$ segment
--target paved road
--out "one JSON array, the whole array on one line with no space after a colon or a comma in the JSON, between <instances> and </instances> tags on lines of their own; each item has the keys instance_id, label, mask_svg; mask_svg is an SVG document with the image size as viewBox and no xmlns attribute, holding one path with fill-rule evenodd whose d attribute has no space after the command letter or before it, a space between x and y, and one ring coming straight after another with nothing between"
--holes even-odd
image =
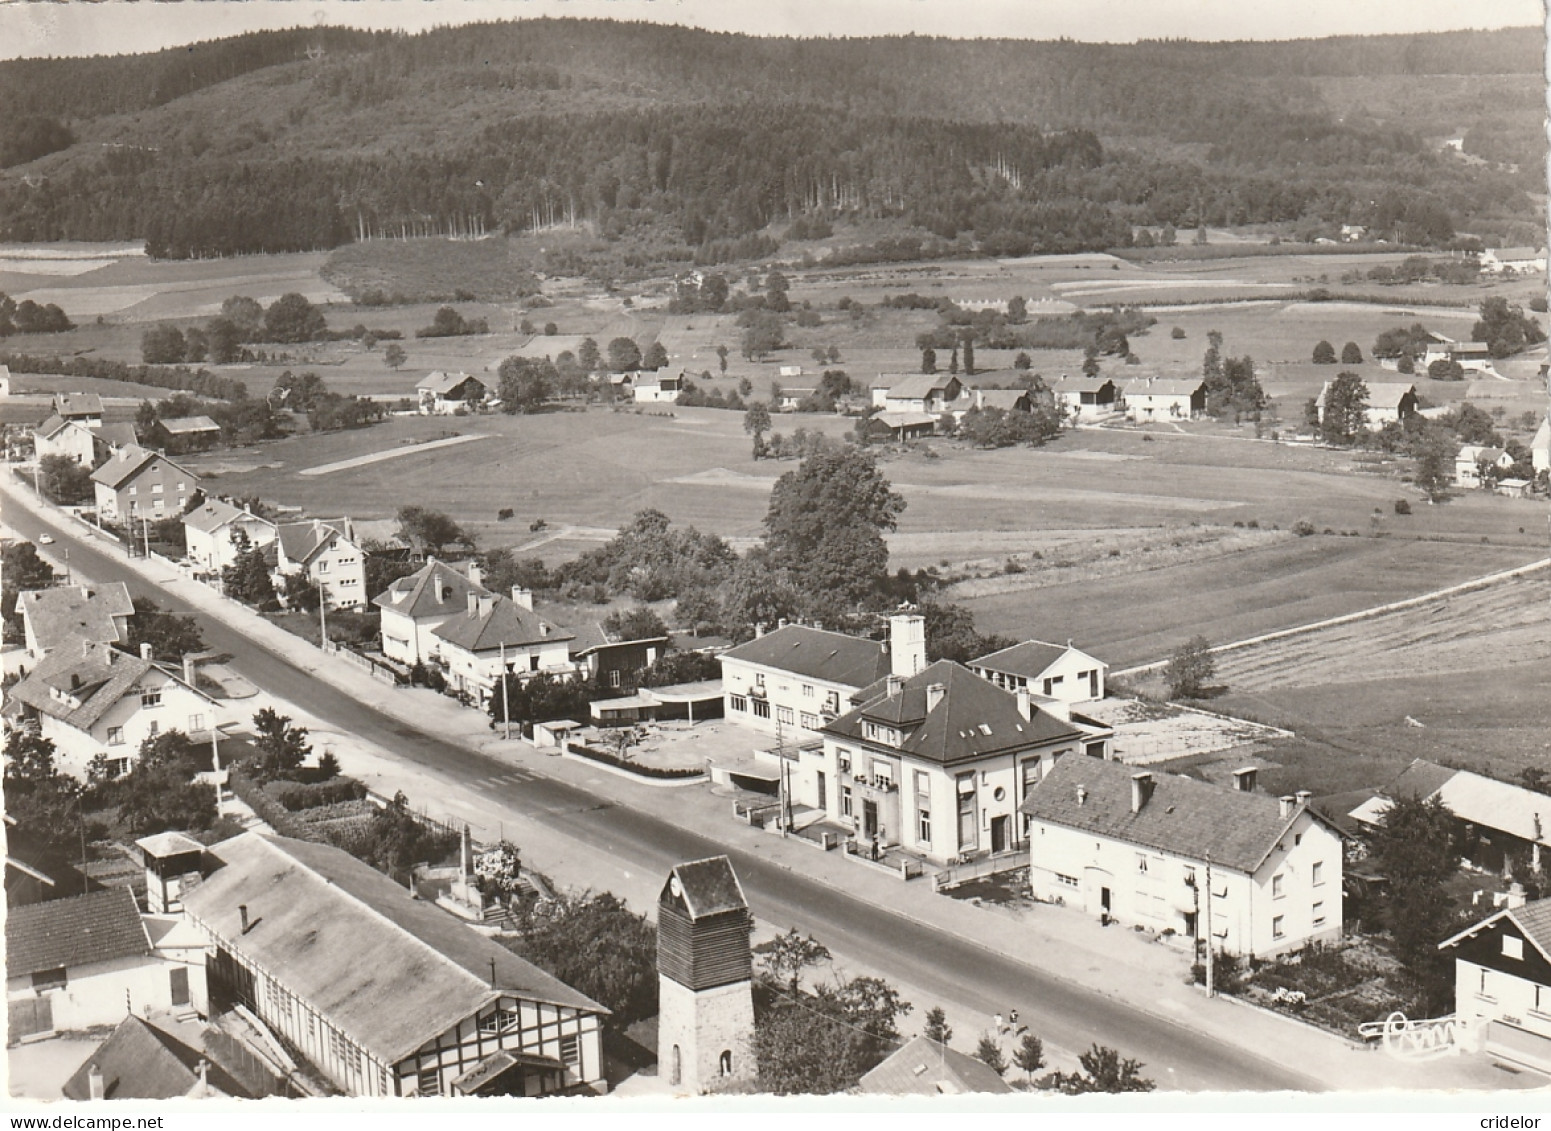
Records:
<instances>
[{"instance_id":1,"label":"paved road","mask_svg":"<svg viewBox=\"0 0 1551 1131\"><path fill-rule=\"evenodd\" d=\"M195 614L210 648L232 653L231 667L262 688L411 762L473 787L511 809L594 848L659 874L677 862L728 852L759 918L813 932L839 951L858 955L888 975L985 1016L1015 1007L1032 1030L1064 1048L1085 1049L1092 1041L1115 1047L1147 1064L1147 1072L1165 1088L1224 1090L1323 1090L1320 1082L1253 1053L1053 977L1026 964L946 932L855 899L842 892L649 815L623 807L567 783L539 777L507 783L488 781L510 767L476 752L405 725L383 713L347 697L215 619L200 614L90 545L69 521L45 522L14 506L6 519L24 538L49 530L57 540L54 556L68 543L72 567L97 581L123 580L133 594L148 596L170 610Z\"/></svg>"}]
</instances>

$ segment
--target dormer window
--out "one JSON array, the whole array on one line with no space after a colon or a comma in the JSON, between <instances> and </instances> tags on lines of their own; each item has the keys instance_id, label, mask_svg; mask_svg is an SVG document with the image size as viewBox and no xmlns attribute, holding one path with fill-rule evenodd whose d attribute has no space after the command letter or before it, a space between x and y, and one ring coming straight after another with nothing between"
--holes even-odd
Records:
<instances>
[{"instance_id":1,"label":"dormer window","mask_svg":"<svg viewBox=\"0 0 1551 1131\"><path fill-rule=\"evenodd\" d=\"M140 692L140 702L142 708L154 708L160 705L162 701L162 692L160 688L154 689L145 689Z\"/></svg>"}]
</instances>

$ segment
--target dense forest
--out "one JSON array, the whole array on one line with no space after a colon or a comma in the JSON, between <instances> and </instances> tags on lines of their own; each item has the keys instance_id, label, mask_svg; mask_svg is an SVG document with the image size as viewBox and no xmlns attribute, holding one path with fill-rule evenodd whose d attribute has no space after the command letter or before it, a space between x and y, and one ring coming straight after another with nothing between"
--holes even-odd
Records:
<instances>
[{"instance_id":1,"label":"dense forest","mask_svg":"<svg viewBox=\"0 0 1551 1131\"><path fill-rule=\"evenodd\" d=\"M607 237L667 221L687 250L747 235L781 219L889 217L995 255L1124 246L1134 226L1282 222L1355 223L1404 244L1442 244L1460 229L1504 231L1533 222L1541 156L1538 34L1528 30L1247 44L960 41L910 37L849 40L760 39L659 25L541 19L407 35L316 29L259 33L146 56L0 62L0 100L12 110L0 134L0 239L146 239L152 255L176 257L325 248L379 235L507 233L583 221ZM1437 137L1460 133L1495 165L1471 164L1438 149ZM1417 99L1414 86L1431 81L1433 98Z\"/></svg>"}]
</instances>

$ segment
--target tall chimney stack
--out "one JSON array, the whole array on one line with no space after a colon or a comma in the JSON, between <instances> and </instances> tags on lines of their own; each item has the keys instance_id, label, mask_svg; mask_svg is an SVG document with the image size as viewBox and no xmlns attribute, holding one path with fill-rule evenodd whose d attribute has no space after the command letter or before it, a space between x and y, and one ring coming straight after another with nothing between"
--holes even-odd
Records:
<instances>
[{"instance_id":1,"label":"tall chimney stack","mask_svg":"<svg viewBox=\"0 0 1551 1131\"><path fill-rule=\"evenodd\" d=\"M152 646L149 642L142 642L140 646L140 655L143 661L151 661L153 657Z\"/></svg>"},{"instance_id":2,"label":"tall chimney stack","mask_svg":"<svg viewBox=\"0 0 1551 1131\"><path fill-rule=\"evenodd\" d=\"M926 668L926 648L924 630L924 618L918 615L900 615L889 618L891 670L894 675L907 679Z\"/></svg>"},{"instance_id":3,"label":"tall chimney stack","mask_svg":"<svg viewBox=\"0 0 1551 1131\"><path fill-rule=\"evenodd\" d=\"M514 585L511 591L512 601L520 607L529 611L533 611L533 594L531 589Z\"/></svg>"},{"instance_id":4,"label":"tall chimney stack","mask_svg":"<svg viewBox=\"0 0 1551 1131\"><path fill-rule=\"evenodd\" d=\"M238 908L241 934L246 934L250 928L249 910L246 904L241 904Z\"/></svg>"},{"instance_id":5,"label":"tall chimney stack","mask_svg":"<svg viewBox=\"0 0 1551 1131\"><path fill-rule=\"evenodd\" d=\"M1295 807L1295 800L1293 796L1285 796L1279 797L1279 810L1281 818L1286 819L1292 817Z\"/></svg>"},{"instance_id":6,"label":"tall chimney stack","mask_svg":"<svg viewBox=\"0 0 1551 1131\"><path fill-rule=\"evenodd\" d=\"M932 683L925 688L926 696L926 709L928 713L936 709L946 695L945 685L941 683Z\"/></svg>"},{"instance_id":7,"label":"tall chimney stack","mask_svg":"<svg viewBox=\"0 0 1551 1131\"><path fill-rule=\"evenodd\" d=\"M184 682L191 687L196 687L197 667L194 654L184 654L182 662Z\"/></svg>"},{"instance_id":8,"label":"tall chimney stack","mask_svg":"<svg viewBox=\"0 0 1551 1131\"><path fill-rule=\"evenodd\" d=\"M478 586L482 584L482 570L478 562L471 560L468 564L468 579L473 585Z\"/></svg>"},{"instance_id":9,"label":"tall chimney stack","mask_svg":"<svg viewBox=\"0 0 1551 1131\"><path fill-rule=\"evenodd\" d=\"M1141 812L1150 798L1154 789L1154 780L1152 774L1147 772L1140 772L1132 775L1131 808L1133 814Z\"/></svg>"},{"instance_id":10,"label":"tall chimney stack","mask_svg":"<svg viewBox=\"0 0 1551 1131\"><path fill-rule=\"evenodd\" d=\"M1295 792L1295 800L1299 808L1307 808L1312 800L1312 792L1304 790Z\"/></svg>"},{"instance_id":11,"label":"tall chimney stack","mask_svg":"<svg viewBox=\"0 0 1551 1131\"><path fill-rule=\"evenodd\" d=\"M477 593L471 590L466 594L467 615L472 618L478 614L479 597Z\"/></svg>"},{"instance_id":12,"label":"tall chimney stack","mask_svg":"<svg viewBox=\"0 0 1551 1131\"><path fill-rule=\"evenodd\" d=\"M1030 692L1026 684L1017 690L1016 694L1017 700L1017 708L1019 713L1026 722L1032 719L1032 708Z\"/></svg>"},{"instance_id":13,"label":"tall chimney stack","mask_svg":"<svg viewBox=\"0 0 1551 1131\"><path fill-rule=\"evenodd\" d=\"M105 1099L105 1080L99 1066L95 1062L89 1066L88 1074L89 1096L91 1100L98 1101Z\"/></svg>"}]
</instances>

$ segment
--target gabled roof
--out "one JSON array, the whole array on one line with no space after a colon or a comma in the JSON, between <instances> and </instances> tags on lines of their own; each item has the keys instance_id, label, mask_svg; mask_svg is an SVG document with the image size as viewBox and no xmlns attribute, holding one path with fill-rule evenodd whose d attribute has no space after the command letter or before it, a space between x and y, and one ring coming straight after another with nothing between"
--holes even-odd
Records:
<instances>
[{"instance_id":1,"label":"gabled roof","mask_svg":"<svg viewBox=\"0 0 1551 1131\"><path fill-rule=\"evenodd\" d=\"M176 1034L158 1022L128 1013L109 1037L80 1067L62 1087L65 1098L82 1102L91 1099L90 1076L94 1068L103 1075L104 1099L174 1099L188 1096L216 1094L253 1100L279 1091L277 1079L269 1089L247 1087L211 1056L197 1028L166 1022L180 1031ZM202 1087L198 1066L202 1060L207 1064L206 1082Z\"/></svg>"},{"instance_id":2,"label":"gabled roof","mask_svg":"<svg viewBox=\"0 0 1551 1131\"><path fill-rule=\"evenodd\" d=\"M1489 253L1493 255L1500 261L1527 260L1545 258L1546 254L1544 249L1525 246L1516 246L1497 249L1488 249Z\"/></svg>"},{"instance_id":3,"label":"gabled roof","mask_svg":"<svg viewBox=\"0 0 1551 1131\"><path fill-rule=\"evenodd\" d=\"M1456 456L1456 461L1478 463L1484 460L1494 464L1503 458L1507 453L1502 449L1488 446L1470 445L1463 445Z\"/></svg>"},{"instance_id":4,"label":"gabled roof","mask_svg":"<svg viewBox=\"0 0 1551 1131\"><path fill-rule=\"evenodd\" d=\"M1030 639L970 661L968 666L974 669L983 668L987 670L1034 679L1041 677L1049 668L1069 653L1073 652L1103 667L1103 662L1077 649L1069 643L1064 646L1038 640Z\"/></svg>"},{"instance_id":5,"label":"gabled roof","mask_svg":"<svg viewBox=\"0 0 1551 1131\"><path fill-rule=\"evenodd\" d=\"M1504 908L1438 944L1440 950L1455 945L1464 939L1506 919L1519 929L1522 933L1539 951L1545 960L1551 961L1551 899L1541 899L1516 908Z\"/></svg>"},{"instance_id":6,"label":"gabled roof","mask_svg":"<svg viewBox=\"0 0 1551 1131\"><path fill-rule=\"evenodd\" d=\"M980 400L983 407L988 408L999 408L1005 410L1014 410L1019 402L1031 399L1032 395L1027 389L986 389L980 391Z\"/></svg>"},{"instance_id":7,"label":"gabled roof","mask_svg":"<svg viewBox=\"0 0 1551 1131\"><path fill-rule=\"evenodd\" d=\"M1415 398L1415 385L1411 383L1395 382L1363 381L1367 391L1366 407L1376 409L1396 409L1408 394ZM1317 407L1323 408L1333 382L1325 381L1316 399Z\"/></svg>"},{"instance_id":8,"label":"gabled roof","mask_svg":"<svg viewBox=\"0 0 1551 1131\"><path fill-rule=\"evenodd\" d=\"M675 878L679 887L678 893L683 900L692 919L699 919L736 910L747 910L748 903L728 857L724 855L676 865L670 873L670 885Z\"/></svg>"},{"instance_id":9,"label":"gabled roof","mask_svg":"<svg viewBox=\"0 0 1551 1131\"><path fill-rule=\"evenodd\" d=\"M133 895L129 888L108 888L98 892L9 909L5 925L7 978L15 978L60 968L72 968L151 954L151 944Z\"/></svg>"},{"instance_id":10,"label":"gabled roof","mask_svg":"<svg viewBox=\"0 0 1551 1131\"><path fill-rule=\"evenodd\" d=\"M100 395L91 393L59 393L54 395L52 403L55 412L63 417L71 418L95 416L100 417L104 413Z\"/></svg>"},{"instance_id":11,"label":"gabled roof","mask_svg":"<svg viewBox=\"0 0 1551 1131\"><path fill-rule=\"evenodd\" d=\"M1032 788L1019 810L1035 820L1200 861L1210 858L1212 865L1253 875L1303 811L1327 825L1315 812L1297 807L1290 817L1282 817L1279 798L1219 786L1168 773L1152 772L1153 792L1139 813L1131 812L1134 766L1075 755L1058 759L1046 777Z\"/></svg>"},{"instance_id":12,"label":"gabled roof","mask_svg":"<svg viewBox=\"0 0 1551 1131\"><path fill-rule=\"evenodd\" d=\"M722 653L722 658L742 661L807 678L859 688L875 682L891 671L888 647L880 642L800 625L787 625Z\"/></svg>"},{"instance_id":13,"label":"gabled roof","mask_svg":"<svg viewBox=\"0 0 1551 1131\"><path fill-rule=\"evenodd\" d=\"M494 596L483 609L477 604L471 615L467 608L467 600L462 614L455 614L434 629L433 634L455 647L472 652L496 650L503 646L520 647L542 643L567 641L573 639L573 634L557 628L509 598Z\"/></svg>"},{"instance_id":14,"label":"gabled roof","mask_svg":"<svg viewBox=\"0 0 1551 1131\"><path fill-rule=\"evenodd\" d=\"M1387 797L1429 800L1435 797L1460 820L1551 847L1551 796L1468 771L1451 769L1417 758L1381 793ZM1377 818L1388 806L1380 802L1366 808L1366 815Z\"/></svg>"},{"instance_id":15,"label":"gabled roof","mask_svg":"<svg viewBox=\"0 0 1551 1131\"><path fill-rule=\"evenodd\" d=\"M176 418L164 418L159 420L159 426L168 433L174 435L186 435L220 431L220 426L207 415L197 415L192 417Z\"/></svg>"},{"instance_id":16,"label":"gabled roof","mask_svg":"<svg viewBox=\"0 0 1551 1131\"><path fill-rule=\"evenodd\" d=\"M75 423L56 413L47 418L44 422L34 428L34 438L50 439L67 427Z\"/></svg>"},{"instance_id":17,"label":"gabled roof","mask_svg":"<svg viewBox=\"0 0 1551 1131\"><path fill-rule=\"evenodd\" d=\"M157 667L152 662L103 645L88 645L82 650L69 643L45 655L23 679L11 688L6 707L8 715L12 713L13 704L23 704L76 729L87 731L115 704L127 695L144 675ZM64 692L65 698L55 698L54 689Z\"/></svg>"},{"instance_id":18,"label":"gabled roof","mask_svg":"<svg viewBox=\"0 0 1551 1131\"><path fill-rule=\"evenodd\" d=\"M94 436L106 445L115 449L138 443L138 436L134 424L127 422L106 423L92 429Z\"/></svg>"},{"instance_id":19,"label":"gabled roof","mask_svg":"<svg viewBox=\"0 0 1551 1131\"><path fill-rule=\"evenodd\" d=\"M483 389L485 384L477 378L463 372L449 372L437 371L429 374L416 385L417 390L441 396L454 392L466 383L472 381Z\"/></svg>"},{"instance_id":20,"label":"gabled roof","mask_svg":"<svg viewBox=\"0 0 1551 1131\"><path fill-rule=\"evenodd\" d=\"M181 471L197 484L199 479L182 466L160 454L135 445L125 445L115 455L92 473L92 480L116 490L156 461L162 461Z\"/></svg>"},{"instance_id":21,"label":"gabled roof","mask_svg":"<svg viewBox=\"0 0 1551 1131\"><path fill-rule=\"evenodd\" d=\"M41 652L50 652L75 640L96 644L110 644L121 640L115 617L127 617L133 614L133 603L125 582L113 582L94 590L83 586L58 586L49 589L23 592L18 596L17 610L25 617Z\"/></svg>"},{"instance_id":22,"label":"gabled roof","mask_svg":"<svg viewBox=\"0 0 1551 1131\"><path fill-rule=\"evenodd\" d=\"M1192 396L1203 389L1205 383L1203 378L1186 378L1182 379L1155 377L1131 381L1125 385L1124 390L1127 397L1149 395Z\"/></svg>"},{"instance_id":23,"label":"gabled roof","mask_svg":"<svg viewBox=\"0 0 1551 1131\"><path fill-rule=\"evenodd\" d=\"M183 524L206 533L211 533L238 519L246 517L250 521L274 527L274 523L266 519L218 498L207 498L203 504L183 516Z\"/></svg>"},{"instance_id":24,"label":"gabled roof","mask_svg":"<svg viewBox=\"0 0 1551 1131\"><path fill-rule=\"evenodd\" d=\"M1530 446L1532 451L1546 451L1551 450L1551 421L1543 419L1532 440Z\"/></svg>"},{"instance_id":25,"label":"gabled roof","mask_svg":"<svg viewBox=\"0 0 1551 1131\"><path fill-rule=\"evenodd\" d=\"M373 604L383 609L416 619L449 615L466 610L467 596L470 592L484 596L492 595L484 586L471 580L452 566L432 558L414 574L395 580L384 592L373 598Z\"/></svg>"},{"instance_id":26,"label":"gabled roof","mask_svg":"<svg viewBox=\"0 0 1551 1131\"><path fill-rule=\"evenodd\" d=\"M911 374L900 377L887 387L887 395L888 399L924 399L940 392L945 392L950 383L961 382L957 375L941 373L933 374Z\"/></svg>"},{"instance_id":27,"label":"gabled roof","mask_svg":"<svg viewBox=\"0 0 1551 1131\"><path fill-rule=\"evenodd\" d=\"M1113 389L1114 381L1101 375L1090 377L1080 374L1075 376L1063 375L1049 386L1054 393L1099 393L1107 386Z\"/></svg>"},{"instance_id":28,"label":"gabled roof","mask_svg":"<svg viewBox=\"0 0 1551 1131\"><path fill-rule=\"evenodd\" d=\"M357 1044L391 1065L505 996L603 1014L603 1007L432 904L412 899L403 887L363 862L332 846L248 832L213 846L209 853L222 865L182 897L187 915L222 940L222 945L258 966ZM242 931L239 905L247 907L249 929Z\"/></svg>"},{"instance_id":29,"label":"gabled roof","mask_svg":"<svg viewBox=\"0 0 1551 1131\"><path fill-rule=\"evenodd\" d=\"M1072 724L1031 706L1031 718L1022 717L1017 696L994 686L957 663L941 659L905 681L891 693L887 677L852 698L862 705L822 727L823 732L852 741L868 742L865 723L872 721L905 731L902 743L893 748L904 754L945 765L1027 749L1083 734ZM940 684L942 695L929 708L929 689Z\"/></svg>"},{"instance_id":30,"label":"gabled roof","mask_svg":"<svg viewBox=\"0 0 1551 1131\"><path fill-rule=\"evenodd\" d=\"M615 647L622 647L646 644L665 644L671 639L668 635L630 639L622 639L611 637L595 620L567 629L562 626L562 631L569 632L572 638L570 653L573 657L583 657Z\"/></svg>"},{"instance_id":31,"label":"gabled roof","mask_svg":"<svg viewBox=\"0 0 1551 1131\"><path fill-rule=\"evenodd\" d=\"M291 561L306 564L338 538L350 541L346 533L348 520L307 520L302 522L281 524L277 528L277 540L286 557Z\"/></svg>"},{"instance_id":32,"label":"gabled roof","mask_svg":"<svg viewBox=\"0 0 1551 1131\"><path fill-rule=\"evenodd\" d=\"M979 1060L919 1034L859 1079L858 1090L864 1094L885 1095L943 1095L985 1093L1008 1093L1013 1091L1000 1074Z\"/></svg>"}]
</instances>

